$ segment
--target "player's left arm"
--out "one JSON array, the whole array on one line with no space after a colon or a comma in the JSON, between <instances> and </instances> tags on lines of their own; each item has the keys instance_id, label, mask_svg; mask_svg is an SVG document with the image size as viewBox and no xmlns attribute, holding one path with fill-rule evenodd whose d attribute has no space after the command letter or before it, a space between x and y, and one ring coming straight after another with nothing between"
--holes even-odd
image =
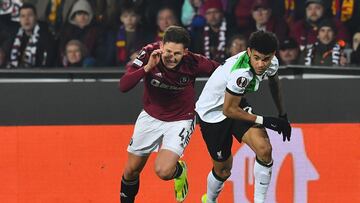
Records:
<instances>
[{"instance_id":1,"label":"player's left arm","mask_svg":"<svg viewBox=\"0 0 360 203\"><path fill-rule=\"evenodd\" d=\"M279 117L283 118L287 120L287 114L284 106L282 92L281 84L278 75L278 73L277 73L272 76L270 76L268 77L269 81L269 86L272 97L279 114Z\"/></svg>"}]
</instances>

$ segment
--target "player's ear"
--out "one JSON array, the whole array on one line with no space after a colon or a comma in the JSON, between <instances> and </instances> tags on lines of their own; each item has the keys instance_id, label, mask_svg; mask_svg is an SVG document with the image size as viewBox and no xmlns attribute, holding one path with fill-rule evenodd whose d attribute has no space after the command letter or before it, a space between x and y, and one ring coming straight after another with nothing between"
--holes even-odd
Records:
<instances>
[{"instance_id":1,"label":"player's ear","mask_svg":"<svg viewBox=\"0 0 360 203\"><path fill-rule=\"evenodd\" d=\"M247 51L248 56L251 56L251 50L248 46Z\"/></svg>"}]
</instances>

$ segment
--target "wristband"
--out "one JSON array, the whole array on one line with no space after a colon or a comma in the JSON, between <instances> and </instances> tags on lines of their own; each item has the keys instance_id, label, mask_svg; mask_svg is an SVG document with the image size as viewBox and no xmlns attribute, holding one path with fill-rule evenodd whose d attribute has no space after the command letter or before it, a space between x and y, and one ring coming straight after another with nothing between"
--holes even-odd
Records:
<instances>
[{"instance_id":1,"label":"wristband","mask_svg":"<svg viewBox=\"0 0 360 203\"><path fill-rule=\"evenodd\" d=\"M255 123L259 124L263 124L263 116L256 116L256 118Z\"/></svg>"}]
</instances>

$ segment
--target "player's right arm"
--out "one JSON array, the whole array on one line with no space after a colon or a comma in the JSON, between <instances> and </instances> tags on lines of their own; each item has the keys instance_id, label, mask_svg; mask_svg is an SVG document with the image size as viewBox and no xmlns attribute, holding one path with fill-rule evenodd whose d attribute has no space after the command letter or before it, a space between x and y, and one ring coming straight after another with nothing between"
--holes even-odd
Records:
<instances>
[{"instance_id":1,"label":"player's right arm","mask_svg":"<svg viewBox=\"0 0 360 203\"><path fill-rule=\"evenodd\" d=\"M285 120L274 117L265 117L253 114L251 114L242 109L239 105L242 98L243 97L239 95L235 95L232 92L227 90L225 93L224 103L223 108L223 113L226 117L234 119L247 121L253 123L260 124L267 128L271 129L283 134L283 141L287 140L290 141L291 132L291 128L289 123Z\"/></svg>"},{"instance_id":2,"label":"player's right arm","mask_svg":"<svg viewBox=\"0 0 360 203\"><path fill-rule=\"evenodd\" d=\"M225 116L233 119L242 120L255 123L256 117L256 115L251 114L243 110L239 105L242 98L242 96L241 95L237 95L227 89L227 90L225 93L223 109L223 113Z\"/></svg>"},{"instance_id":3,"label":"player's right arm","mask_svg":"<svg viewBox=\"0 0 360 203\"><path fill-rule=\"evenodd\" d=\"M147 50L142 50L139 55L134 61L130 62L126 65L126 72L119 82L119 87L120 91L125 92L129 91L131 89L136 86L137 83L150 71L158 64L160 60L161 52L158 48L157 50L152 51L149 57L142 56L142 52ZM147 57L148 59L146 65L143 65L146 60Z\"/></svg>"},{"instance_id":4,"label":"player's right arm","mask_svg":"<svg viewBox=\"0 0 360 203\"><path fill-rule=\"evenodd\" d=\"M224 96L223 114L227 117L234 119L241 120L263 125L265 127L276 131L283 134L283 141L287 140L290 141L291 131L291 127L288 121L280 118L264 116L256 115L249 113L242 109L239 105L242 97L245 93L245 89L249 84L251 77L248 72L242 72L240 69L232 74L230 79L226 87L225 98Z\"/></svg>"}]
</instances>

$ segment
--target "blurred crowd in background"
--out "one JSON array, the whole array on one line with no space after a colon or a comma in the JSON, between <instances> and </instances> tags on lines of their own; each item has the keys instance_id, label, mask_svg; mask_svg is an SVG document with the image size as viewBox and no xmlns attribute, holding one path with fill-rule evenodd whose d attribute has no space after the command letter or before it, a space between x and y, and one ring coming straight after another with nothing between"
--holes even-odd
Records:
<instances>
[{"instance_id":1,"label":"blurred crowd in background","mask_svg":"<svg viewBox=\"0 0 360 203\"><path fill-rule=\"evenodd\" d=\"M65 67L116 67L123 68L125 64L135 58L140 49L148 43L161 40L165 29L172 25L178 25L187 28L191 34L192 42L189 51L202 54L219 62L223 62L227 58L247 49L247 38L253 31L260 30L270 31L276 34L279 40L279 50L277 54L281 65L287 65L296 64L308 66L314 65L335 66L360 66L360 0L0 0L0 68Z\"/></svg>"}]
</instances>

